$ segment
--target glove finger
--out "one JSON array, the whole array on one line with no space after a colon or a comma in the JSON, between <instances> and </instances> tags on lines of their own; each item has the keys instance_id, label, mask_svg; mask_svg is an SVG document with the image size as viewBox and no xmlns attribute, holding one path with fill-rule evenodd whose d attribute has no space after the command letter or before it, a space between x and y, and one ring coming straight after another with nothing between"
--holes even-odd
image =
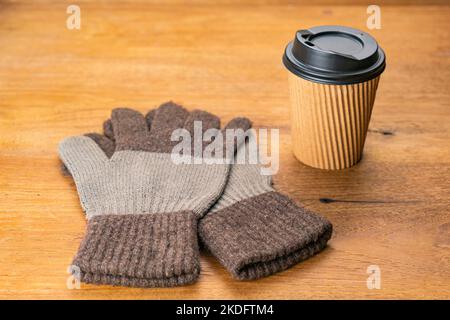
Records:
<instances>
[{"instance_id":1,"label":"glove finger","mask_svg":"<svg viewBox=\"0 0 450 320\"><path fill-rule=\"evenodd\" d=\"M115 140L114 135L114 133L111 119L107 119L103 124L103 132L106 137L113 141ZM154 109L148 112L145 117L146 122L149 129L151 128L151 124L153 120L154 116L156 110Z\"/></svg>"},{"instance_id":2,"label":"glove finger","mask_svg":"<svg viewBox=\"0 0 450 320\"><path fill-rule=\"evenodd\" d=\"M88 137L95 141L97 144L102 150L108 158L112 158L111 157L114 152L115 148L115 143L107 137L103 135L96 133L89 133L84 135ZM62 161L61 166L61 171L64 176L71 176L70 172L64 163Z\"/></svg>"},{"instance_id":3,"label":"glove finger","mask_svg":"<svg viewBox=\"0 0 450 320\"><path fill-rule=\"evenodd\" d=\"M200 110L193 110L189 115L184 124L184 128L188 130L193 136L195 128L195 122L200 122L201 125L201 132L202 134L209 129L220 129L220 119L216 116L208 112ZM197 128L199 131L200 126L197 124Z\"/></svg>"},{"instance_id":4,"label":"glove finger","mask_svg":"<svg viewBox=\"0 0 450 320\"><path fill-rule=\"evenodd\" d=\"M89 133L84 135L92 139L102 150L108 158L111 158L115 150L115 142L110 139L107 136L96 133Z\"/></svg>"},{"instance_id":5,"label":"glove finger","mask_svg":"<svg viewBox=\"0 0 450 320\"><path fill-rule=\"evenodd\" d=\"M189 131L192 141L192 145L193 155L198 157L202 157L202 150L205 150L205 147L209 145L213 140L209 134L206 141L203 140L204 134L207 130L211 129L215 129L218 131L220 128L220 119L216 116L208 112L200 110L193 110L189 115L184 125L184 128ZM199 146L202 146L202 149L200 150Z\"/></svg>"},{"instance_id":6,"label":"glove finger","mask_svg":"<svg viewBox=\"0 0 450 320\"><path fill-rule=\"evenodd\" d=\"M145 150L148 143L149 136L149 132L146 121L143 115L138 111L126 108L117 108L112 111L111 119L113 132L116 144L116 151L127 150Z\"/></svg>"},{"instance_id":7,"label":"glove finger","mask_svg":"<svg viewBox=\"0 0 450 320\"><path fill-rule=\"evenodd\" d=\"M95 170L105 165L108 160L107 156L95 141L88 137L84 136L78 136L74 137L70 137L63 140L59 145L58 151L61 159L69 171L73 175L88 173L91 170Z\"/></svg>"},{"instance_id":8,"label":"glove finger","mask_svg":"<svg viewBox=\"0 0 450 320\"><path fill-rule=\"evenodd\" d=\"M252 127L252 123L248 118L242 117L237 117L230 120L222 131L224 144L223 154L229 158L233 157L233 156L240 146L244 144L246 137L245 132Z\"/></svg>"},{"instance_id":9,"label":"glove finger","mask_svg":"<svg viewBox=\"0 0 450 320\"><path fill-rule=\"evenodd\" d=\"M242 117L236 117L229 121L225 127L224 130L229 129L242 129L244 132L252 127L252 123L248 118Z\"/></svg>"},{"instance_id":10,"label":"glove finger","mask_svg":"<svg viewBox=\"0 0 450 320\"><path fill-rule=\"evenodd\" d=\"M179 142L177 141L171 141L171 137L174 130L182 128L185 121L189 114L189 112L183 107L172 102L168 102L163 104L153 112L149 112L146 117L146 120L151 122L150 136L151 138L150 147L150 151L157 152L168 153L172 152L173 147Z\"/></svg>"}]
</instances>

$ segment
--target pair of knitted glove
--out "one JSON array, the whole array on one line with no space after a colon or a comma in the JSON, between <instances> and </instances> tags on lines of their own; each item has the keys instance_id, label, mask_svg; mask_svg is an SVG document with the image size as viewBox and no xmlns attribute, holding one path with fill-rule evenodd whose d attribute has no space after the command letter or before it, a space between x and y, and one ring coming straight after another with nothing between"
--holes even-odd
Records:
<instances>
[{"instance_id":1,"label":"pair of knitted glove","mask_svg":"<svg viewBox=\"0 0 450 320\"><path fill-rule=\"evenodd\" d=\"M188 284L197 280L200 271L198 238L234 277L241 280L257 279L285 269L315 254L325 247L332 233L332 226L327 220L297 205L287 197L272 189L270 177L261 175L259 164L231 164L227 161L212 163L199 162L175 164L171 157L172 148L180 142L171 140L172 131L181 128L194 135L196 121L200 121L202 133L211 128L221 129L218 117L204 111L189 111L169 101L145 116L134 110L122 108L113 110L111 118L104 123L104 135L90 134L64 139L59 146L59 154L67 170L75 181L82 207L88 219L87 230L73 262L78 267L82 282L142 287L162 287ZM235 118L224 128L248 130L252 124L247 118ZM246 150L235 142L235 149L224 152L223 157L231 158ZM201 160L202 155L191 152L192 159ZM202 141L203 149L213 142Z\"/></svg>"}]
</instances>

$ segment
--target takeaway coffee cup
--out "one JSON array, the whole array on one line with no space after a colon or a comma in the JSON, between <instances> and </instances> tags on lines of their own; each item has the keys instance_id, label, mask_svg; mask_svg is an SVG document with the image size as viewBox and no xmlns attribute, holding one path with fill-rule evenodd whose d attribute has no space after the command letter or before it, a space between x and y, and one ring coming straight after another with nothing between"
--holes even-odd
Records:
<instances>
[{"instance_id":1,"label":"takeaway coffee cup","mask_svg":"<svg viewBox=\"0 0 450 320\"><path fill-rule=\"evenodd\" d=\"M385 68L385 54L373 37L363 31L341 26L319 26L297 32L294 40L287 45L283 58L283 62L288 71L291 105L291 129L293 151L297 159L307 165L318 168L331 170L351 167L361 159L363 149L380 76Z\"/></svg>"}]
</instances>

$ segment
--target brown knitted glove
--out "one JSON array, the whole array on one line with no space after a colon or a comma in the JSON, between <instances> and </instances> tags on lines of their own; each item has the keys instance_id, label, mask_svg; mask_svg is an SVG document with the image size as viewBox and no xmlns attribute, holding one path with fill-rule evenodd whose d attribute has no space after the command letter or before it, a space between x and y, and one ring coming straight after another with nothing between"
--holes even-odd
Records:
<instances>
[{"instance_id":1,"label":"brown knitted glove","mask_svg":"<svg viewBox=\"0 0 450 320\"><path fill-rule=\"evenodd\" d=\"M115 151L110 160L92 139L84 136L65 139L60 145L59 152L63 161L75 180L82 205L88 219L87 231L72 265L79 267L82 281L87 282L146 287L182 285L195 281L199 273L199 263L197 237L197 222L221 194L228 176L229 164L175 164L171 159L172 147L178 143L170 140L173 130L181 127L193 133L195 121L202 121L203 131L212 128L220 129L218 118L206 112L196 111L190 113L183 108L172 103L166 103L155 111L150 128L142 115L130 109L117 109L113 111L111 120L115 141ZM239 127L247 123L244 118L230 121L229 127ZM113 140L105 144L110 147ZM106 137L101 137L101 141L105 142Z\"/></svg>"},{"instance_id":2,"label":"brown knitted glove","mask_svg":"<svg viewBox=\"0 0 450 320\"><path fill-rule=\"evenodd\" d=\"M199 223L199 237L204 244L235 278L242 280L257 279L286 269L312 256L322 250L326 245L332 234L332 225L324 218L296 204L286 196L277 192L272 188L270 176L261 176L259 164L234 164L224 192L216 204ZM246 152L245 148L240 148L238 152Z\"/></svg>"}]
</instances>

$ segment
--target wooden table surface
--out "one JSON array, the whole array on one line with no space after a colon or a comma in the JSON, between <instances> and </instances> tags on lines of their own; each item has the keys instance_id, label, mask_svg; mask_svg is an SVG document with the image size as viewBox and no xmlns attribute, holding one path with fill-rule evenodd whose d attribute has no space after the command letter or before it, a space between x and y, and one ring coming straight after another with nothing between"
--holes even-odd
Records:
<instances>
[{"instance_id":1,"label":"wooden table surface","mask_svg":"<svg viewBox=\"0 0 450 320\"><path fill-rule=\"evenodd\" d=\"M274 298L291 299L316 298L450 298L450 19L450 6L381 6L382 29L366 30L366 5L347 6L245 5L213 5L201 4L188 6L117 2L98 4L80 0L82 30L67 30L66 2L23 3L1 1L0 9L0 298L46 298L221 299ZM239 114L251 118L257 127L280 128L280 171L274 178L276 188L331 220L335 231L327 249L319 255L284 272L258 281L236 282L212 256L202 255L202 275L196 284L179 288L139 289L84 285L79 290L66 288L67 269L83 235L86 224L73 182L60 174L56 144L65 137L100 130L111 109L118 106L135 107L143 112L171 98L191 109L201 107L222 117L224 122ZM289 106L287 80L281 57L285 45L297 29L322 24L342 24L369 31L387 53L387 68L381 79L362 162L349 170L328 172L307 167L295 160L290 149ZM367 289L367 267L378 265L381 272L381 289Z\"/></svg>"}]
</instances>

